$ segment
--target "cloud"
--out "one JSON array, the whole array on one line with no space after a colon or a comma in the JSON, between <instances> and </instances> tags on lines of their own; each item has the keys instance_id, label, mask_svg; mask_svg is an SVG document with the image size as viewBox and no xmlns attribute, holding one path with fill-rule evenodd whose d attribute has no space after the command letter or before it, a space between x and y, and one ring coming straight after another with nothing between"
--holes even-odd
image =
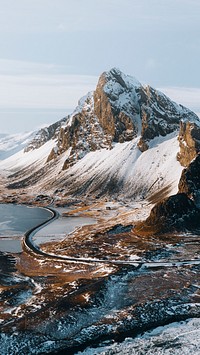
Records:
<instances>
[{"instance_id":1,"label":"cloud","mask_svg":"<svg viewBox=\"0 0 200 355\"><path fill-rule=\"evenodd\" d=\"M88 92L94 90L97 82L97 77L93 76L66 74L61 71L67 71L66 67L44 64L20 61L16 61L1 59L0 62L0 80L1 84L0 89L0 95L1 99L0 104L0 108L66 108L64 109L76 107L78 99Z\"/></svg>"},{"instance_id":2,"label":"cloud","mask_svg":"<svg viewBox=\"0 0 200 355\"><path fill-rule=\"evenodd\" d=\"M69 66L59 65L51 63L44 63L28 61L9 59L0 58L0 74L5 75L5 74L14 75L24 75L32 73L33 74L56 74L69 71L72 68Z\"/></svg>"},{"instance_id":3,"label":"cloud","mask_svg":"<svg viewBox=\"0 0 200 355\"><path fill-rule=\"evenodd\" d=\"M79 98L95 88L96 82L96 77L79 75L70 75L36 76L27 75L26 77L22 76L18 76L0 75L1 86L0 89L0 96L1 98L0 107L25 108L62 108L75 107Z\"/></svg>"},{"instance_id":4,"label":"cloud","mask_svg":"<svg viewBox=\"0 0 200 355\"><path fill-rule=\"evenodd\" d=\"M193 17L198 18L199 5L198 1L193 0L170 0L166 1L154 0L94 0L41 0L11 0L5 1L1 4L0 19L0 30L4 32L10 32L45 33L55 31L64 31L69 32L73 31L96 30L102 29L110 30L114 27L115 29L130 29L130 26L134 28L134 23L142 23L142 26L150 21L152 25L157 20L161 25L164 19L168 24L172 21L187 20L190 15L194 13Z\"/></svg>"}]
</instances>

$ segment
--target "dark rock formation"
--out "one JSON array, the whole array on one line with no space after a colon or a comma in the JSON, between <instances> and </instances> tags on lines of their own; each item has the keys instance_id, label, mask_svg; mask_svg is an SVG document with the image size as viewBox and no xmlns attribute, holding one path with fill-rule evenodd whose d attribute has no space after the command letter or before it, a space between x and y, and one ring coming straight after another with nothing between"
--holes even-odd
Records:
<instances>
[{"instance_id":1,"label":"dark rock formation","mask_svg":"<svg viewBox=\"0 0 200 355\"><path fill-rule=\"evenodd\" d=\"M135 230L141 234L156 233L161 233L177 231L185 231L200 230L200 159L200 155L196 155L198 156L192 161L188 167L183 170L179 183L179 193L170 197L155 205L151 211L150 215L144 223L139 223Z\"/></svg>"},{"instance_id":2,"label":"dark rock formation","mask_svg":"<svg viewBox=\"0 0 200 355\"><path fill-rule=\"evenodd\" d=\"M64 123L66 122L67 118L67 117L64 118L47 127L40 129L33 139L27 146L24 150L24 152L28 152L32 150L37 149L43 145L48 141L53 138L55 139L59 134L61 128Z\"/></svg>"},{"instance_id":3,"label":"dark rock formation","mask_svg":"<svg viewBox=\"0 0 200 355\"><path fill-rule=\"evenodd\" d=\"M197 155L196 159L193 161L191 163L188 167L183 170L180 180L179 185L179 192L187 194L187 196L193 199L195 203L199 205L200 199L200 155Z\"/></svg>"},{"instance_id":4,"label":"dark rock formation","mask_svg":"<svg viewBox=\"0 0 200 355\"><path fill-rule=\"evenodd\" d=\"M178 105L172 101L162 93L156 90L149 86L145 87L140 87L140 99L139 101L141 109L141 121L142 123L141 138L138 144L141 151L144 151L148 149L148 142L152 139L160 135L165 136L170 133L175 131L179 129L180 120L184 115L184 110Z\"/></svg>"},{"instance_id":5,"label":"dark rock formation","mask_svg":"<svg viewBox=\"0 0 200 355\"><path fill-rule=\"evenodd\" d=\"M138 225L135 230L139 233L143 234L150 232L155 234L162 233L180 231L191 231L195 230L200 229L200 209L198 209L192 200L188 198L187 194L181 193L171 196L155 205L151 211L150 215L145 222Z\"/></svg>"}]
</instances>

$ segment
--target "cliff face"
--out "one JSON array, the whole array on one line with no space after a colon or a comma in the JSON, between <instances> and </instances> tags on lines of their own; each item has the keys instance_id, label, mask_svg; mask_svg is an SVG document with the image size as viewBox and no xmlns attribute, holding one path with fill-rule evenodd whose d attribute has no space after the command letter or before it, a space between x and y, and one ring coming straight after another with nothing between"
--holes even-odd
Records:
<instances>
[{"instance_id":1,"label":"cliff face","mask_svg":"<svg viewBox=\"0 0 200 355\"><path fill-rule=\"evenodd\" d=\"M196 122L192 122L188 120L189 121L181 121L180 124L179 138L178 136L180 147L180 151L177 157L178 160L180 161L181 165L187 167L190 163L197 155L200 151L200 130L199 121L196 120Z\"/></svg>"},{"instance_id":2,"label":"cliff face","mask_svg":"<svg viewBox=\"0 0 200 355\"><path fill-rule=\"evenodd\" d=\"M190 231L200 229L200 155L197 155L195 159L191 162L187 168L183 169L179 183L178 188L178 194L171 196L164 200L156 204L152 209L150 215L142 225L138 226L138 231L144 233L161 233L177 231Z\"/></svg>"},{"instance_id":3,"label":"cliff face","mask_svg":"<svg viewBox=\"0 0 200 355\"><path fill-rule=\"evenodd\" d=\"M60 131L67 120L67 117L64 118L47 127L40 129L34 137L26 147L24 150L24 152L28 152L39 148L43 145L50 140L54 138L54 139L58 137L60 133Z\"/></svg>"},{"instance_id":4,"label":"cliff face","mask_svg":"<svg viewBox=\"0 0 200 355\"><path fill-rule=\"evenodd\" d=\"M171 196L155 205L152 209L150 215L145 222L138 225L135 229L137 233L142 234L157 234L170 232L189 231L199 230L200 226L200 211L191 199L189 199L187 195L183 193L178 193L178 194Z\"/></svg>"},{"instance_id":5,"label":"cliff face","mask_svg":"<svg viewBox=\"0 0 200 355\"><path fill-rule=\"evenodd\" d=\"M66 169L85 156L88 152L98 150L102 148L111 149L112 137L108 133L104 132L97 118L94 114L94 102L92 93L89 93L83 98L79 101L79 105L74 112L68 119L65 126L60 130L57 140L56 148L53 148L48 158L48 161L57 157L65 151L67 156L62 169Z\"/></svg>"},{"instance_id":6,"label":"cliff face","mask_svg":"<svg viewBox=\"0 0 200 355\"><path fill-rule=\"evenodd\" d=\"M94 93L94 113L98 119L99 122L105 133L110 135L113 142L118 142L122 143L131 140L136 137L140 130L140 108L138 100L138 92L141 85L136 79L126 76L117 69L112 69L110 72L102 74L100 78L96 89Z\"/></svg>"},{"instance_id":7,"label":"cliff face","mask_svg":"<svg viewBox=\"0 0 200 355\"><path fill-rule=\"evenodd\" d=\"M188 195L188 197L192 198L198 206L200 203L200 155L198 155L195 160L191 162L189 166L182 171L182 173L179 184L179 192L184 193Z\"/></svg>"}]
</instances>

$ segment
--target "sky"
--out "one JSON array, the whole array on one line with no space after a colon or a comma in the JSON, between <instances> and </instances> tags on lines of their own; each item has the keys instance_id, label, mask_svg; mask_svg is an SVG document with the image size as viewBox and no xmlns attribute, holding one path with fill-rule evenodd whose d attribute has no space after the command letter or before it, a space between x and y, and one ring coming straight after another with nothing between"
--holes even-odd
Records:
<instances>
[{"instance_id":1,"label":"sky","mask_svg":"<svg viewBox=\"0 0 200 355\"><path fill-rule=\"evenodd\" d=\"M200 72L199 68L200 48L200 0L16 0L1 0L0 7L0 132L7 132L11 133L35 129L42 125L54 122L63 117L74 109L80 97L89 91L94 90L101 73L114 67L121 69L125 73L134 76L140 81L160 89L173 99L187 106L196 112L200 112Z\"/></svg>"}]
</instances>

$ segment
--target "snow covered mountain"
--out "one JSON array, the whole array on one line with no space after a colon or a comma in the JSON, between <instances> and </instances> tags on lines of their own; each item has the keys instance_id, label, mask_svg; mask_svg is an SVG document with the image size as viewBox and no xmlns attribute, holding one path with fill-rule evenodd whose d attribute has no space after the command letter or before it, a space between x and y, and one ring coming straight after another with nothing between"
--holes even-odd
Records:
<instances>
[{"instance_id":1,"label":"snow covered mountain","mask_svg":"<svg viewBox=\"0 0 200 355\"><path fill-rule=\"evenodd\" d=\"M191 160L198 154L200 147L200 122L198 116L188 109L175 103L163 94L149 86L144 86L135 79L114 68L100 76L96 90L82 98L74 112L63 120L58 122L39 132L25 150L21 151L0 163L0 169L12 173L9 184L9 188L32 188L36 190L54 192L59 190L66 194L102 196L111 195L120 198L144 198L152 196L159 191L161 197L177 192L179 179L184 165L188 166Z\"/></svg>"},{"instance_id":2,"label":"snow covered mountain","mask_svg":"<svg viewBox=\"0 0 200 355\"><path fill-rule=\"evenodd\" d=\"M19 134L11 134L13 135L4 134L0 135L0 161L5 159L13 155L26 147L28 143L32 140L36 133L37 132L25 132L27 133Z\"/></svg>"}]
</instances>

